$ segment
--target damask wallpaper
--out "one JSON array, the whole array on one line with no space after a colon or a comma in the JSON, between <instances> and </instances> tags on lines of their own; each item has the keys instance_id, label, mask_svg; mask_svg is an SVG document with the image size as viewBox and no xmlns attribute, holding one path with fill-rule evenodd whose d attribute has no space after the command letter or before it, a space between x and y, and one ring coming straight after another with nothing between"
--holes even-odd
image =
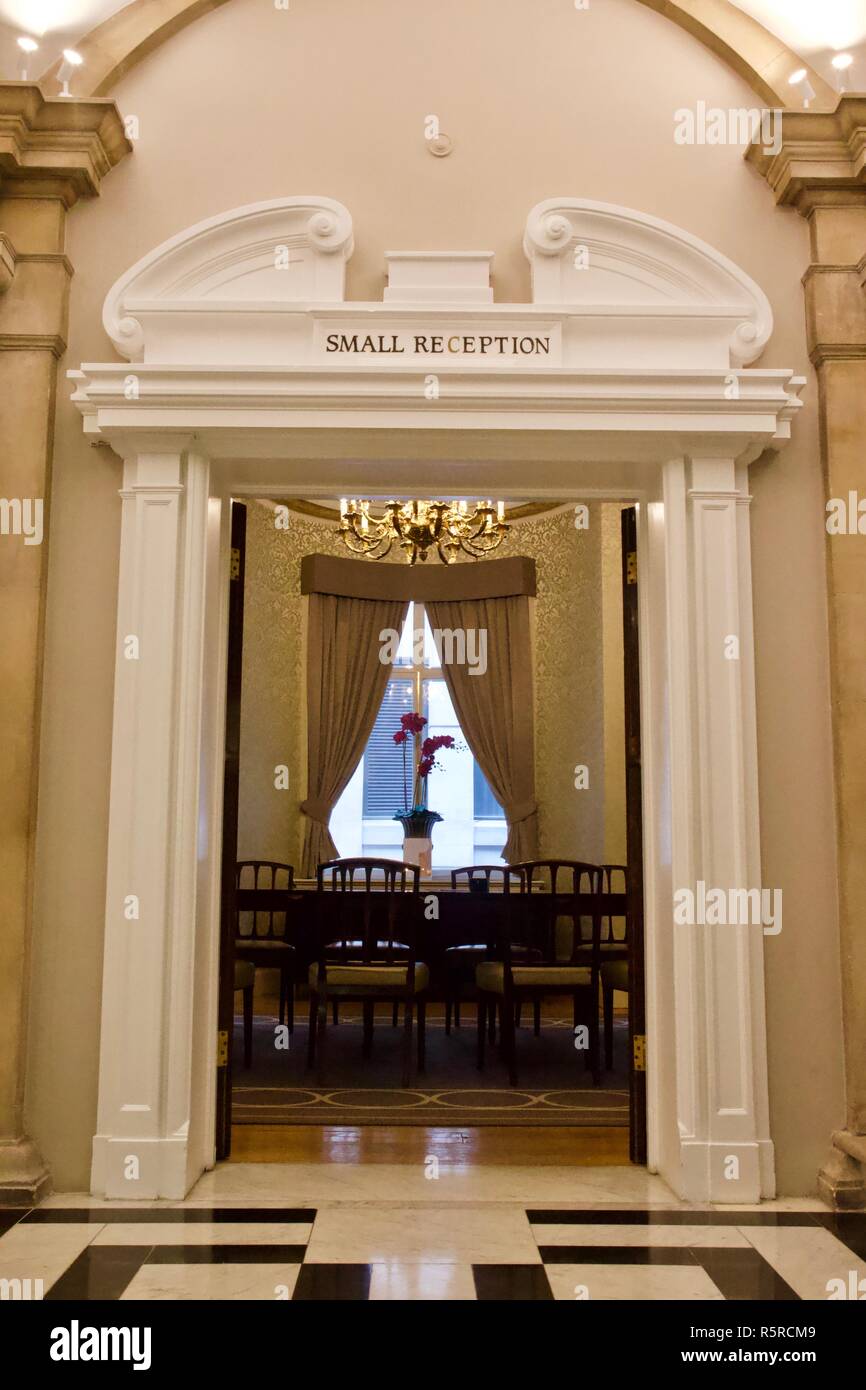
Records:
<instances>
[{"instance_id":1,"label":"damask wallpaper","mask_svg":"<svg viewBox=\"0 0 866 1390\"><path fill-rule=\"evenodd\" d=\"M619 509L592 503L587 528L578 530L574 507L516 523L500 554L532 556L537 562L538 595L535 606L536 793L539 805L540 855L600 860L605 854L605 706L610 720L621 719L621 672L610 666L606 701L602 556L619 573L619 553L611 541L603 547L602 513ZM274 504L252 501L247 504L247 534L240 774L239 857L299 861L303 819L297 807L305 792L304 648L305 602L300 592L300 560L307 553L346 554L333 524L290 512L284 529L277 529Z\"/></svg>"}]
</instances>

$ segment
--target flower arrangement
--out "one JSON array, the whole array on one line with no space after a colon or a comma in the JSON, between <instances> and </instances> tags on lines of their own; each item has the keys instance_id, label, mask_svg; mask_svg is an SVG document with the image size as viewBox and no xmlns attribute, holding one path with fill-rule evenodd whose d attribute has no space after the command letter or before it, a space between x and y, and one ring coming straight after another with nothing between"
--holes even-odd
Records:
<instances>
[{"instance_id":1,"label":"flower arrangement","mask_svg":"<svg viewBox=\"0 0 866 1390\"><path fill-rule=\"evenodd\" d=\"M413 779L412 802L410 807L407 774L407 744L423 732L428 720L418 713L412 712L401 716L401 728L393 734L394 743L403 749L404 811L397 814L396 818L413 815L420 812L426 812L427 792L427 776L437 768L436 755L442 748L454 748L455 741L452 735L426 736L421 743Z\"/></svg>"}]
</instances>

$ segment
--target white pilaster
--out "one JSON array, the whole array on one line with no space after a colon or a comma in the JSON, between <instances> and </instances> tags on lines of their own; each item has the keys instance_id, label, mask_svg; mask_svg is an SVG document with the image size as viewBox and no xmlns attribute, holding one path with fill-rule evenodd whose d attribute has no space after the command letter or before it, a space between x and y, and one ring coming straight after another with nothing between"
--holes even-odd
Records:
<instances>
[{"instance_id":1,"label":"white pilaster","mask_svg":"<svg viewBox=\"0 0 866 1390\"><path fill-rule=\"evenodd\" d=\"M725 458L677 459L665 465L664 493L667 564L667 648L671 706L672 830L672 888L699 894L699 884L725 891L760 889L754 677L746 469ZM763 930L760 922L711 925L672 924L677 1044L677 1110L680 1139L679 1173L666 1174L685 1199L727 1202L755 1201L773 1194L773 1159L768 1127L763 971Z\"/></svg>"},{"instance_id":2,"label":"white pilaster","mask_svg":"<svg viewBox=\"0 0 866 1390\"><path fill-rule=\"evenodd\" d=\"M98 1127L93 1146L92 1191L113 1198L183 1197L187 1188L187 1151L191 1095L192 1013L196 891L196 847L202 683L202 643L209 464L203 457L178 451L140 454L126 463L124 473L107 884Z\"/></svg>"}]
</instances>

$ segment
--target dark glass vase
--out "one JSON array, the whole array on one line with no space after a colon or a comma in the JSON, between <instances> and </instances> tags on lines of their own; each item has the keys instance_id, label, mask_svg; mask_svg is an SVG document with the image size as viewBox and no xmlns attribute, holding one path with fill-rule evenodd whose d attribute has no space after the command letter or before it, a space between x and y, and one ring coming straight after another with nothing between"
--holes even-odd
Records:
<instances>
[{"instance_id":1,"label":"dark glass vase","mask_svg":"<svg viewBox=\"0 0 866 1390\"><path fill-rule=\"evenodd\" d=\"M394 818L402 824L404 832L404 839L418 839L431 838L433 825L443 819L439 813L422 808L415 807L411 812L395 813Z\"/></svg>"}]
</instances>

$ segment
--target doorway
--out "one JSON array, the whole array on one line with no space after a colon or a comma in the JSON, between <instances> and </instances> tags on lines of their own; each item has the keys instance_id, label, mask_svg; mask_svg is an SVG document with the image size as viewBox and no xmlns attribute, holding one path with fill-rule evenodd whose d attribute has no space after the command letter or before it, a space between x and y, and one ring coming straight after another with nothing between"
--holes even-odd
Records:
<instances>
[{"instance_id":1,"label":"doorway","mask_svg":"<svg viewBox=\"0 0 866 1390\"><path fill-rule=\"evenodd\" d=\"M124 458L117 631L139 636L143 660L129 661L119 643L115 680L97 1129L93 1141L92 1189L97 1196L181 1198L214 1158L222 826L225 755L230 499L356 496L372 469L388 494L418 495L419 477L436 479L448 496L635 501L637 534L646 1008L647 1165L689 1201L751 1202L774 1194L774 1161L769 1129L762 934L752 922L713 931L672 921L674 892L735 883L749 898L761 880L749 517L749 465L789 437L802 383L791 371L754 366L773 329L771 307L759 286L715 249L685 231L637 211L569 197L550 199L530 211L522 243L531 270L531 302L493 303L486 256L467 290L460 253L424 257L425 294L408 300L404 254L389 259L396 278L382 302L358 304L344 298L344 271L354 243L351 215L332 199L288 197L224 213L168 240L121 277L106 299L104 322L122 360L81 366L74 397L90 432ZM299 247L297 273L288 278L263 265L261 247L276 243ZM544 346L538 360L507 361L506 344L523 336ZM395 337L405 356L375 356L379 327ZM590 268L577 267L575 246L599 246ZM129 1153L139 1160L135 1187L126 1178Z\"/></svg>"},{"instance_id":2,"label":"doorway","mask_svg":"<svg viewBox=\"0 0 866 1390\"><path fill-rule=\"evenodd\" d=\"M537 1036L532 1016L521 1021L521 1085L512 1089L494 1051L481 1074L476 1067L474 981L464 981L462 1006L434 989L426 1014L426 1070L407 1091L399 1085L400 1032L389 1027L391 1008L379 1007L372 1057L361 1060L361 1009L341 1008L328 1085L323 1093L306 1067L306 958L296 971L295 1031L287 1037L272 942L241 946L241 955L257 962L255 992L233 991L235 940L304 931L307 892L274 921L267 892L259 915L251 912L253 883L271 887L276 860L298 879L299 817L284 812L288 798L275 797L268 774L282 764L296 804L305 795L296 771L303 755L302 600L290 572L304 554L340 548L335 504L250 499L232 502L226 727L217 1133L217 1157L231 1154L232 1124L244 1159L293 1151L305 1136L279 1134L280 1126L423 1127L431 1134L500 1128L500 1136L484 1135L484 1151L520 1149L526 1127L557 1130L548 1140L569 1145L573 1160L647 1161L643 965L629 976L628 960L643 959L638 608L636 510L613 501L509 505L511 532L504 550L538 564L540 596L533 601L537 777L542 837L538 857L598 861L622 914L608 914L601 929L623 966L599 993L601 1070L596 1085L585 1071L568 996L540 1003ZM451 834L434 843L433 884L441 892L457 865L500 863L507 825L458 724L441 669L443 643L435 639L422 601L410 602L396 659L368 745L330 818L338 853L403 857L399 827L393 824L400 765L390 738L405 704L431 716L427 733L454 735L456 746L436 782L436 806ZM575 734L565 739L553 726L554 710L570 709ZM232 893L241 884L242 912Z\"/></svg>"}]
</instances>

